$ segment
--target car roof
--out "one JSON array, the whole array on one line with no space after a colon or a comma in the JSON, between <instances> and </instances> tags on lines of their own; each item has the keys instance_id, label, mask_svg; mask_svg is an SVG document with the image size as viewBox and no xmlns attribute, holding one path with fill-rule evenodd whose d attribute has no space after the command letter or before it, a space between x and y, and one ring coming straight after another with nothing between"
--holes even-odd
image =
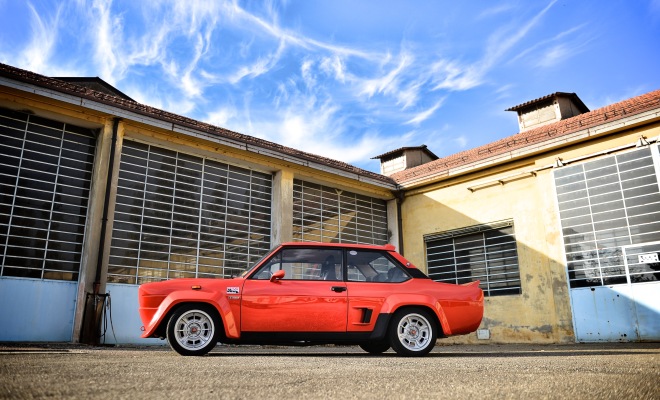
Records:
<instances>
[{"instance_id":1,"label":"car roof","mask_svg":"<svg viewBox=\"0 0 660 400\"><path fill-rule=\"evenodd\" d=\"M381 245L361 244L332 243L319 242L286 242L281 244L282 247L307 247L330 248L344 248L367 249L376 250L395 251L395 247L390 244Z\"/></svg>"}]
</instances>

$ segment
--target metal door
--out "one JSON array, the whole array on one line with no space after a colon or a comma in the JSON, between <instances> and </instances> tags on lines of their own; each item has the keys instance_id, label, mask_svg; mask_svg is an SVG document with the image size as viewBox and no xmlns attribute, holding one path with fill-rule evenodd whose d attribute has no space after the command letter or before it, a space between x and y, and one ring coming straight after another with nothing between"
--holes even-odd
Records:
<instances>
[{"instance_id":1,"label":"metal door","mask_svg":"<svg viewBox=\"0 0 660 400\"><path fill-rule=\"evenodd\" d=\"M649 243L622 247L626 271L626 284L571 289L570 293L572 306L576 340L580 342L643 341L660 340L660 282L658 278L660 274L660 242Z\"/></svg>"}]
</instances>

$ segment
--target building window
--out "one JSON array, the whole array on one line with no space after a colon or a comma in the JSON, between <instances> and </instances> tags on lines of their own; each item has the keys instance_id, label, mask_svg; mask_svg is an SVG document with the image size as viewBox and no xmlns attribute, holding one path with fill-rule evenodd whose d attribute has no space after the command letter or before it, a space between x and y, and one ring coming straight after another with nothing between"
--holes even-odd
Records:
<instances>
[{"instance_id":1,"label":"building window","mask_svg":"<svg viewBox=\"0 0 660 400\"><path fill-rule=\"evenodd\" d=\"M293 237L295 241L305 241L385 245L388 241L387 224L387 209L385 200L370 197L296 179L294 180Z\"/></svg>"},{"instance_id":2,"label":"building window","mask_svg":"<svg viewBox=\"0 0 660 400\"><path fill-rule=\"evenodd\" d=\"M512 220L498 223L474 226L427 236L425 237L428 272L429 277L436 281L457 284L461 284L479 280L485 296L512 295L521 293L521 286L516 242Z\"/></svg>"},{"instance_id":3,"label":"building window","mask_svg":"<svg viewBox=\"0 0 660 400\"><path fill-rule=\"evenodd\" d=\"M656 280L660 279L660 273L640 267L626 268L626 248L631 252L642 244L660 241L660 192L658 184L659 162L653 162L657 157L658 145L588 162L555 169L554 176L570 287L575 288L649 281L649 272Z\"/></svg>"},{"instance_id":4,"label":"building window","mask_svg":"<svg viewBox=\"0 0 660 400\"><path fill-rule=\"evenodd\" d=\"M125 139L123 145L117 190L108 278L108 282L138 284L150 281L186 277L227 277L240 273L262 257L270 248L272 180L271 175Z\"/></svg>"},{"instance_id":5,"label":"building window","mask_svg":"<svg viewBox=\"0 0 660 400\"><path fill-rule=\"evenodd\" d=\"M95 134L92 130L0 108L0 276L77 281L79 274L96 139Z\"/></svg>"}]
</instances>

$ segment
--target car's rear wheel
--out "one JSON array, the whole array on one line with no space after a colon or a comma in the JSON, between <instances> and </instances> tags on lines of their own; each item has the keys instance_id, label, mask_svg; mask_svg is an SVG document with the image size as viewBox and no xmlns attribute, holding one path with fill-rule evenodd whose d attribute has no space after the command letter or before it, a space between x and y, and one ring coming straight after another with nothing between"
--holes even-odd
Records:
<instances>
[{"instance_id":1,"label":"car's rear wheel","mask_svg":"<svg viewBox=\"0 0 660 400\"><path fill-rule=\"evenodd\" d=\"M218 337L218 331L221 326L214 310L210 305L194 304L192 305L184 305L179 308L173 313L168 322L167 329L167 337L170 347L178 353L185 356L200 356L206 354L216 345Z\"/></svg>"},{"instance_id":2,"label":"car's rear wheel","mask_svg":"<svg viewBox=\"0 0 660 400\"><path fill-rule=\"evenodd\" d=\"M422 356L427 354L432 350L435 345L437 334L434 321L429 312L419 308L406 308L397 311L393 316L389 329L389 337L391 346L398 355L405 356Z\"/></svg>"},{"instance_id":3,"label":"car's rear wheel","mask_svg":"<svg viewBox=\"0 0 660 400\"><path fill-rule=\"evenodd\" d=\"M390 347L390 343L386 340L382 340L384 341L368 342L359 344L360 348L367 352L371 354L380 354L386 352Z\"/></svg>"}]
</instances>

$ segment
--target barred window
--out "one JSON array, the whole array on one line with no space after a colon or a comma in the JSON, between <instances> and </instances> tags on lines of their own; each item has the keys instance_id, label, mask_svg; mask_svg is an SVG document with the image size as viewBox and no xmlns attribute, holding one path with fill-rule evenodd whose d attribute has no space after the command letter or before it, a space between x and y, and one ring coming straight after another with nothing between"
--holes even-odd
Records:
<instances>
[{"instance_id":1,"label":"barred window","mask_svg":"<svg viewBox=\"0 0 660 400\"><path fill-rule=\"evenodd\" d=\"M435 281L459 284L480 280L480 284L485 296L512 295L521 293L521 286L516 241L512 220L499 223L474 226L427 236L425 237L428 272L429 277Z\"/></svg>"},{"instance_id":2,"label":"barred window","mask_svg":"<svg viewBox=\"0 0 660 400\"><path fill-rule=\"evenodd\" d=\"M362 195L296 179L294 183L293 198L294 202L293 215L293 235L294 241L306 241L365 244L384 244L388 243L387 224L387 206L384 200Z\"/></svg>"},{"instance_id":3,"label":"barred window","mask_svg":"<svg viewBox=\"0 0 660 400\"><path fill-rule=\"evenodd\" d=\"M647 273L625 268L625 247L660 241L660 192L658 184L658 172L660 168L660 160L656 162L658 145L653 147L641 149L580 164L559 168L554 171L554 176L568 271L569 284L572 288L643 282L649 279ZM660 273L654 272L654 280L660 279Z\"/></svg>"},{"instance_id":4,"label":"barred window","mask_svg":"<svg viewBox=\"0 0 660 400\"><path fill-rule=\"evenodd\" d=\"M0 109L0 276L6 276L73 281L78 281L96 140L96 136L93 130L5 109Z\"/></svg>"},{"instance_id":5,"label":"barred window","mask_svg":"<svg viewBox=\"0 0 660 400\"><path fill-rule=\"evenodd\" d=\"M108 282L137 284L150 281L187 277L226 277L240 273L262 257L270 248L272 180L271 175L125 139L121 157L108 276Z\"/></svg>"}]
</instances>

